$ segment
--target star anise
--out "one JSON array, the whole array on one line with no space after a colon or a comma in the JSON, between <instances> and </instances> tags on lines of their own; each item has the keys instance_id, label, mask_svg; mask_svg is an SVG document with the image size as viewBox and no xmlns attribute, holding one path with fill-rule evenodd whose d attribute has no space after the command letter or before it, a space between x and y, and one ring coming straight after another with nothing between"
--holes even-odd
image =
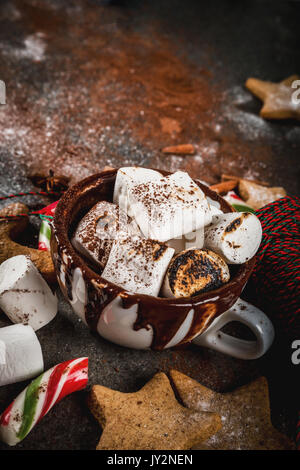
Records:
<instances>
[{"instance_id":1,"label":"star anise","mask_svg":"<svg viewBox=\"0 0 300 470\"><path fill-rule=\"evenodd\" d=\"M49 171L49 175L47 176L44 174L35 174L32 176L30 178L34 185L40 188L44 191L49 192L55 192L62 193L68 189L68 183L70 179L69 177L62 175L55 175L53 170L51 168Z\"/></svg>"}]
</instances>

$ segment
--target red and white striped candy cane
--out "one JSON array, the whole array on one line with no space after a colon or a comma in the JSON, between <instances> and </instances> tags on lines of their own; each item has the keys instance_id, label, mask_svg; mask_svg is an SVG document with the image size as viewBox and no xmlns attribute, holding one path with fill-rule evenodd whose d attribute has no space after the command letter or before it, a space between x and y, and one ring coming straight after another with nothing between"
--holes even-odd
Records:
<instances>
[{"instance_id":1,"label":"red and white striped candy cane","mask_svg":"<svg viewBox=\"0 0 300 470\"><path fill-rule=\"evenodd\" d=\"M50 409L65 396L82 389L87 385L88 377L88 358L84 357L71 360L61 363L43 373L29 384L1 415L0 420L0 439L4 442L11 446L15 445L26 437L31 430Z\"/></svg>"},{"instance_id":2,"label":"red and white striped candy cane","mask_svg":"<svg viewBox=\"0 0 300 470\"><path fill-rule=\"evenodd\" d=\"M50 251L51 228L50 221L50 220L43 219L41 223L39 235L38 245L38 249L41 250L46 251ZM53 218L58 201L57 201L53 203L44 208L39 211L38 210L38 214L46 216L51 216L49 217Z\"/></svg>"}]
</instances>

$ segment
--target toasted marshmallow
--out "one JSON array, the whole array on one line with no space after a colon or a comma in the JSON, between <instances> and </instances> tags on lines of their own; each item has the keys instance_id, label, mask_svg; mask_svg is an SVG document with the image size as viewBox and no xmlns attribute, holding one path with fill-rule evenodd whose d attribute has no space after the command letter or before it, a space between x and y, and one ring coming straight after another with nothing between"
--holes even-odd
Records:
<instances>
[{"instance_id":1,"label":"toasted marshmallow","mask_svg":"<svg viewBox=\"0 0 300 470\"><path fill-rule=\"evenodd\" d=\"M105 201L101 201L94 206L80 221L74 234L71 241L75 249L80 253L98 265L103 269L107 261L114 239L125 238L131 235L141 234L135 222L127 216L125 212L116 205Z\"/></svg>"},{"instance_id":2,"label":"toasted marshmallow","mask_svg":"<svg viewBox=\"0 0 300 470\"><path fill-rule=\"evenodd\" d=\"M262 228L259 220L254 214L247 212L239 213L229 213L214 216L213 224L205 229L205 247L214 251L224 258L227 263L232 264L240 264L244 263L252 258L258 250L262 236Z\"/></svg>"},{"instance_id":3,"label":"toasted marshmallow","mask_svg":"<svg viewBox=\"0 0 300 470\"><path fill-rule=\"evenodd\" d=\"M130 212L130 207L128 207L128 188L132 185L144 183L151 181L159 180L163 175L157 171L140 167L123 167L118 170L116 178L114 187L113 202L125 211L128 215L132 215Z\"/></svg>"},{"instance_id":4,"label":"toasted marshmallow","mask_svg":"<svg viewBox=\"0 0 300 470\"><path fill-rule=\"evenodd\" d=\"M165 297L171 297L175 298L192 296L218 288L223 284L229 281L230 275L228 267L224 260L217 254L209 250L189 249L175 256L170 264L165 277L161 293Z\"/></svg>"},{"instance_id":5,"label":"toasted marshmallow","mask_svg":"<svg viewBox=\"0 0 300 470\"><path fill-rule=\"evenodd\" d=\"M200 188L194 183L187 173L181 172L177 172L172 175L162 178L159 180L132 186L128 190L128 200L131 213L136 221L141 231L146 238L154 239L163 242L185 235L202 227L211 221L211 216L208 203L204 194Z\"/></svg>"},{"instance_id":6,"label":"toasted marshmallow","mask_svg":"<svg viewBox=\"0 0 300 470\"><path fill-rule=\"evenodd\" d=\"M174 249L170 248L166 244L151 240L147 240L140 237L132 237L124 240L115 240L112 246L108 260L102 275L103 278L120 286L129 292L157 296L159 292L167 269L170 261L174 253Z\"/></svg>"}]
</instances>

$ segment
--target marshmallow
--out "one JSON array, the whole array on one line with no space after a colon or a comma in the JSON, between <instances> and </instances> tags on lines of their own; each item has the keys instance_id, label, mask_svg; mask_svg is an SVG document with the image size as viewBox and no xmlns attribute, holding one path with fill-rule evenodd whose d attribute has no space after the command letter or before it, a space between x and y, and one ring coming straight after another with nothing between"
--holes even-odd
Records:
<instances>
[{"instance_id":1,"label":"marshmallow","mask_svg":"<svg viewBox=\"0 0 300 470\"><path fill-rule=\"evenodd\" d=\"M128 202L130 210L134 217L141 231L146 238L154 239L163 242L182 236L198 229L211 222L211 216L208 203L204 194L200 188L194 183L187 173L179 171L171 175L158 180L132 186L128 187Z\"/></svg>"},{"instance_id":2,"label":"marshmallow","mask_svg":"<svg viewBox=\"0 0 300 470\"><path fill-rule=\"evenodd\" d=\"M211 205L210 203L210 209L211 219L212 217L211 222L214 223L215 217L216 216L223 214L223 211L219 209L214 205Z\"/></svg>"},{"instance_id":3,"label":"marshmallow","mask_svg":"<svg viewBox=\"0 0 300 470\"><path fill-rule=\"evenodd\" d=\"M170 248L165 244L152 240L148 240L138 237L135 237L127 239L114 241L108 260L102 275L103 278L120 286L129 292L157 296L159 292L167 269L170 261L174 253L174 249Z\"/></svg>"},{"instance_id":4,"label":"marshmallow","mask_svg":"<svg viewBox=\"0 0 300 470\"><path fill-rule=\"evenodd\" d=\"M208 196L207 195L207 200L209 204L209 205L211 209L211 206L213 206L218 209L222 212L221 210L221 206L219 202L219 201L216 200L211 198Z\"/></svg>"},{"instance_id":5,"label":"marshmallow","mask_svg":"<svg viewBox=\"0 0 300 470\"><path fill-rule=\"evenodd\" d=\"M37 337L32 327L19 324L1 328L0 329L0 386L1 386L29 379L40 374L43 370L44 365L41 347Z\"/></svg>"},{"instance_id":6,"label":"marshmallow","mask_svg":"<svg viewBox=\"0 0 300 470\"><path fill-rule=\"evenodd\" d=\"M166 274L161 292L164 297L171 297L175 298L184 297L188 297L217 288L229 281L230 277L228 266L220 256L210 250L188 249L174 257L170 264Z\"/></svg>"},{"instance_id":7,"label":"marshmallow","mask_svg":"<svg viewBox=\"0 0 300 470\"><path fill-rule=\"evenodd\" d=\"M170 175L170 180L180 187L184 188L187 192L186 197L188 205L190 202L188 197L192 195L192 191L196 192L194 193L199 199L199 201L202 206L203 214L201 214L201 219L203 216L203 224L197 221L194 228L197 228L205 226L211 222L210 206L209 202L204 193L199 187L191 178L188 173L182 171L178 171ZM196 229L192 228L194 229L190 231L194 231ZM218 204L217 200L215 204Z\"/></svg>"},{"instance_id":8,"label":"marshmallow","mask_svg":"<svg viewBox=\"0 0 300 470\"><path fill-rule=\"evenodd\" d=\"M217 253L224 258L227 263L232 264L240 264L244 263L252 258L258 250L262 236L262 229L259 219L253 214L249 212L242 212L240 213L228 213L214 217L213 224L205 229L205 247Z\"/></svg>"},{"instance_id":9,"label":"marshmallow","mask_svg":"<svg viewBox=\"0 0 300 470\"><path fill-rule=\"evenodd\" d=\"M127 237L132 234L141 234L135 222L128 217L125 212L116 205L105 201L101 201L94 206L80 221L74 234L71 241L75 249L81 254L98 265L103 269L107 261L114 238L116 239Z\"/></svg>"},{"instance_id":10,"label":"marshmallow","mask_svg":"<svg viewBox=\"0 0 300 470\"><path fill-rule=\"evenodd\" d=\"M0 265L0 307L6 314L13 323L21 323L30 325L36 331L50 322L55 316L57 312L57 298L30 259L30 258L23 255L19 255L8 259Z\"/></svg>"},{"instance_id":11,"label":"marshmallow","mask_svg":"<svg viewBox=\"0 0 300 470\"><path fill-rule=\"evenodd\" d=\"M132 216L130 209L128 206L128 189L131 185L144 183L161 179L163 175L157 171L140 167L123 167L118 170L116 178L114 187L113 202L118 205L130 216Z\"/></svg>"},{"instance_id":12,"label":"marshmallow","mask_svg":"<svg viewBox=\"0 0 300 470\"><path fill-rule=\"evenodd\" d=\"M215 216L220 215L224 213L221 209L221 206L219 202L210 198L211 197L207 197L207 201L208 201L211 218L210 223L205 226L210 225L215 222L214 221Z\"/></svg>"}]
</instances>

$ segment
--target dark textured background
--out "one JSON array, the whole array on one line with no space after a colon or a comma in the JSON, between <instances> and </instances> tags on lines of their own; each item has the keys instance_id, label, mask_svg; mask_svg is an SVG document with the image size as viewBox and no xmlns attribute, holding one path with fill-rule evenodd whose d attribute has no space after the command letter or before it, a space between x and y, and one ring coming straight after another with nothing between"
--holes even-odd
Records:
<instances>
[{"instance_id":1,"label":"dark textured background","mask_svg":"<svg viewBox=\"0 0 300 470\"><path fill-rule=\"evenodd\" d=\"M7 85L7 104L0 107L0 195L32 189L30 178L36 172L45 173L51 168L75 181L99 170L105 165L117 166L135 164L173 170L181 168L211 183L218 182L222 173L231 173L284 186L291 195L298 193L300 128L296 121L266 122L258 116L261 104L243 86L249 76L278 82L299 70L300 2L224 1L203 2L187 0L101 2L49 0L5 1L0 2L0 77ZM281 340L279 331L272 350L262 360L245 362L211 351L194 347L163 352L135 351L113 345L91 334L72 313L67 304L61 300L58 317L38 333L44 352L46 369L63 360L83 355L90 357L90 384L99 383L125 392L139 389L157 370L168 371L172 366L218 391L230 390L264 373L269 379L273 422L278 429L292 435L295 422L297 402L296 382L300 378L290 360L290 339ZM100 435L100 428L89 413L85 404L86 392L81 392L65 399L55 407L17 448L22 449L94 449ZM197 155L185 157L166 156L161 153L161 147L179 143L194 143ZM0 388L0 410L4 408L26 385L22 383ZM45 205L48 200L27 197L26 202L32 207ZM0 313L0 326L9 324L4 315Z\"/></svg>"}]
</instances>

